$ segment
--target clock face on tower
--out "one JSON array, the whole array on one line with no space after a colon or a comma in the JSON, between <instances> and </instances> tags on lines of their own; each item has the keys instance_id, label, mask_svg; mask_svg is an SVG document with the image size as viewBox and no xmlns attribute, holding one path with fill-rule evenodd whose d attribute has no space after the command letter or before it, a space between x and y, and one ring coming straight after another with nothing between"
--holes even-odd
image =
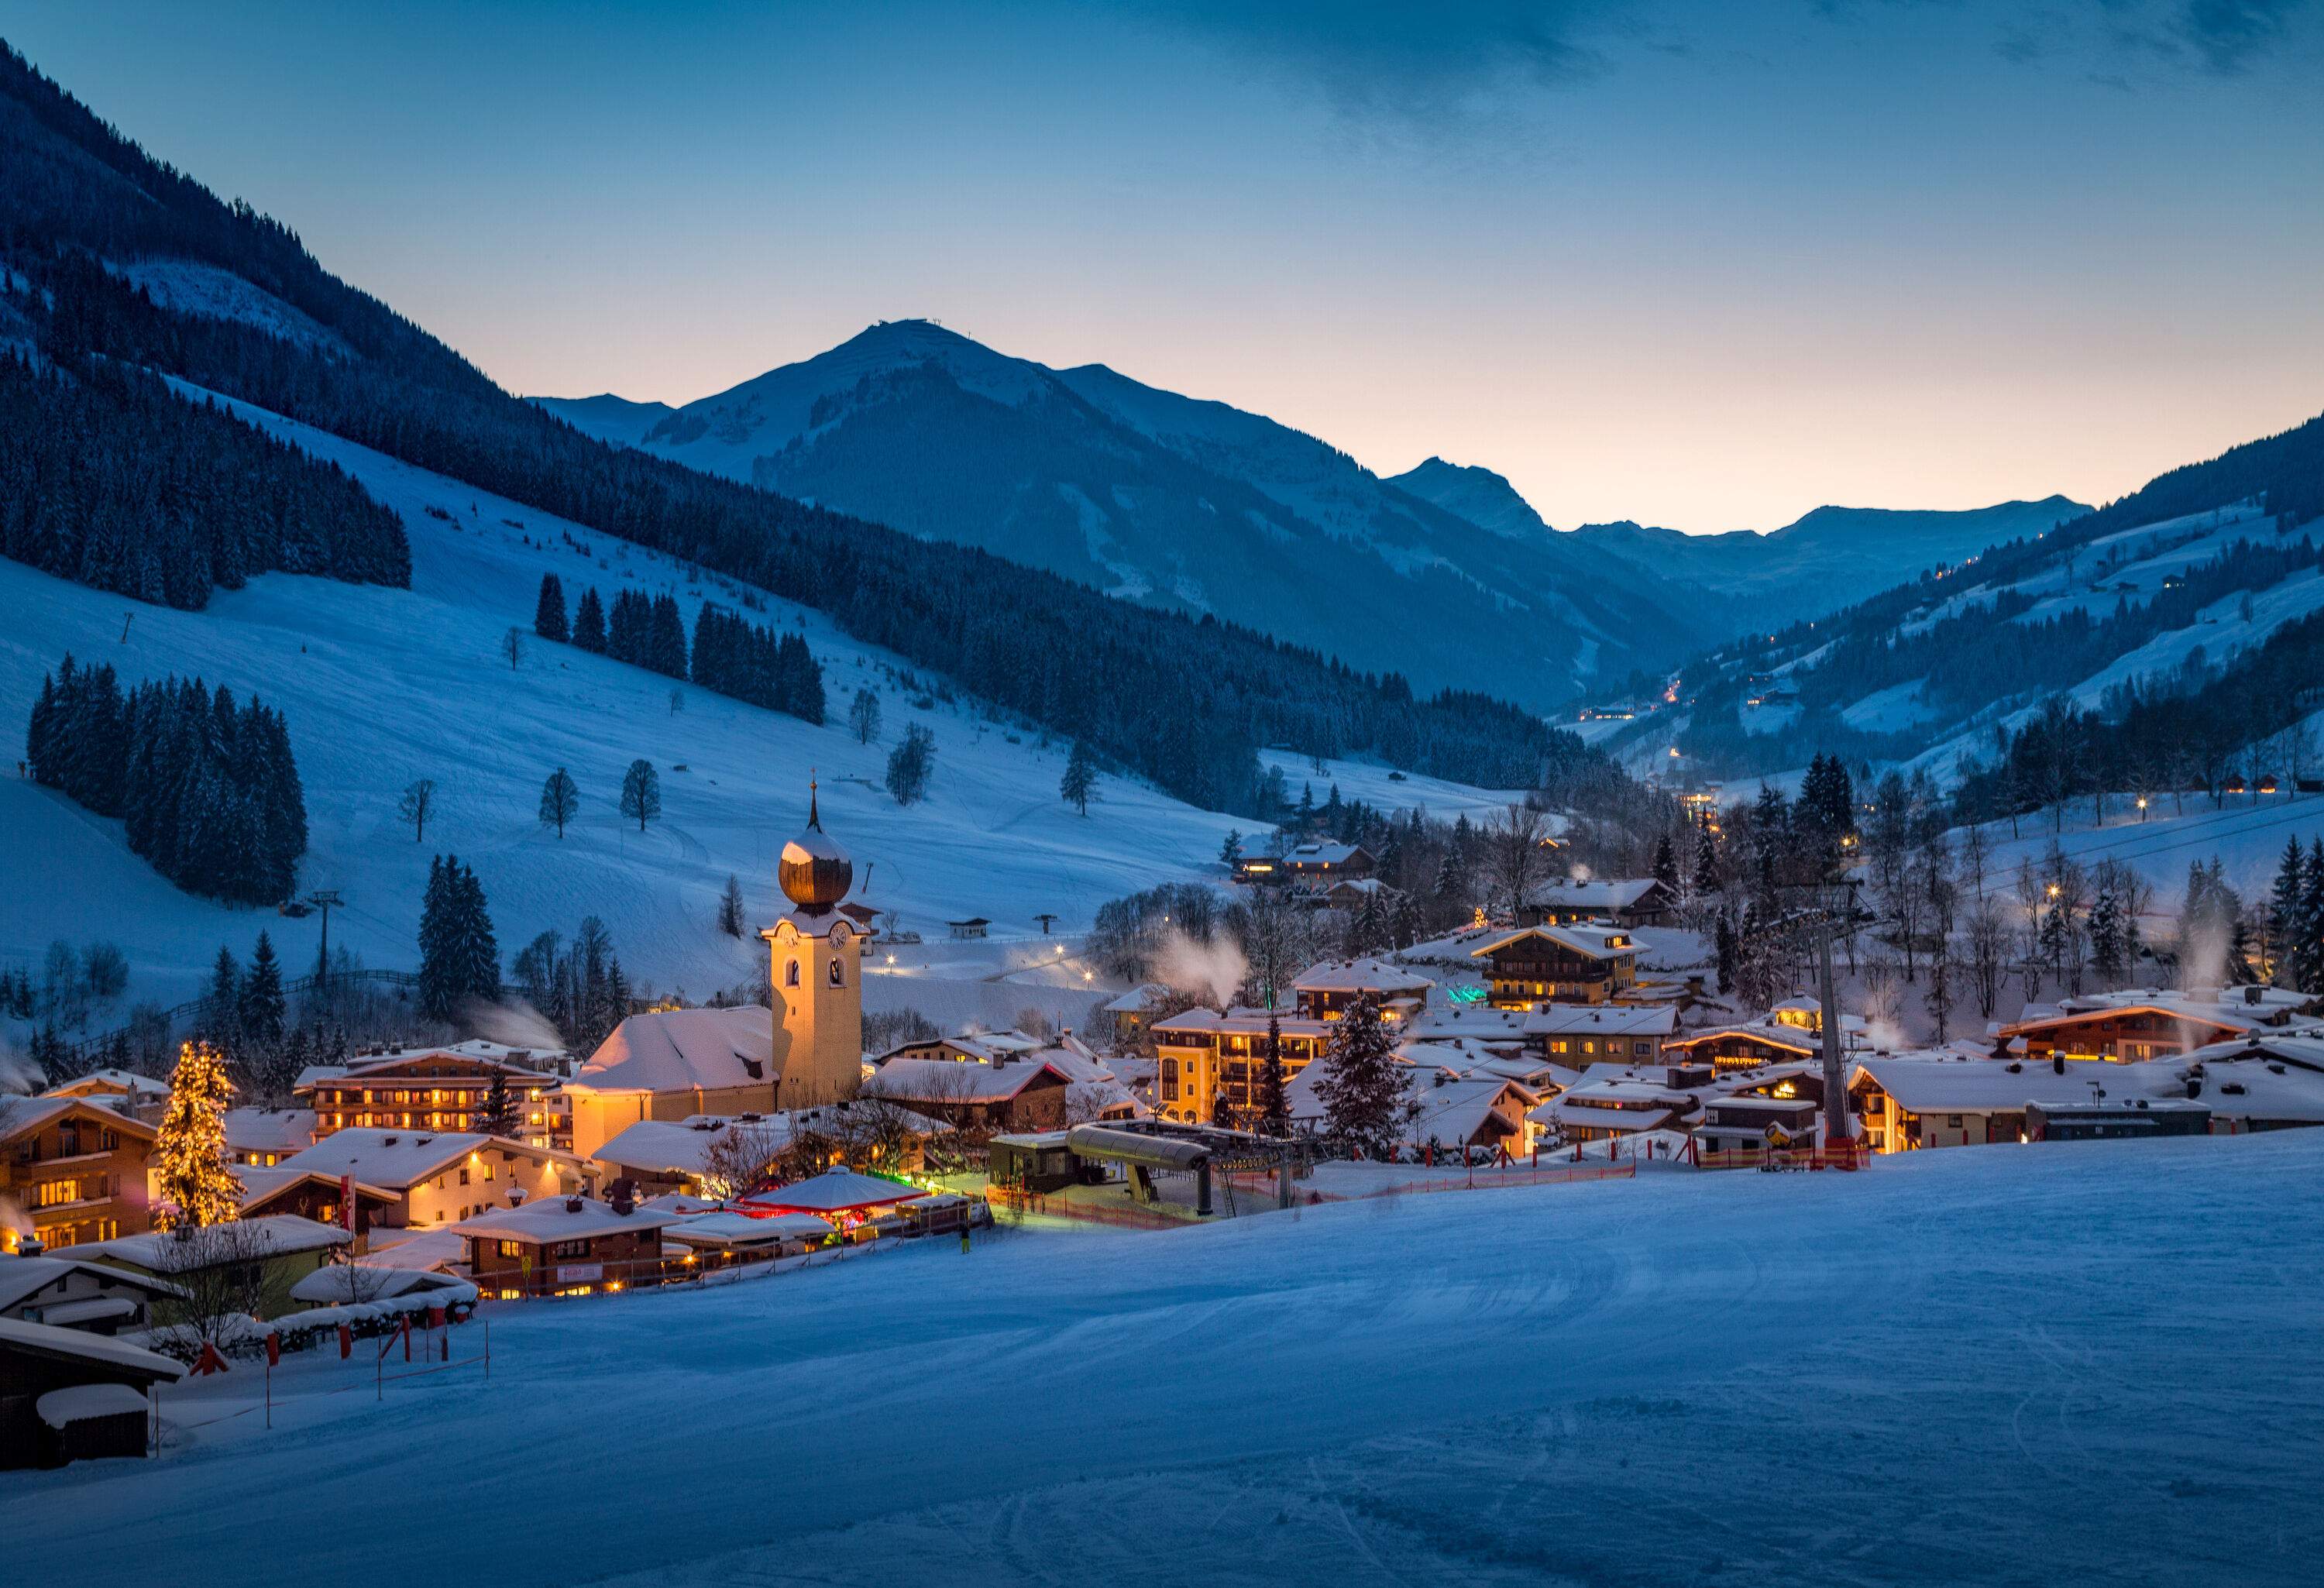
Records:
<instances>
[{"instance_id":1,"label":"clock face on tower","mask_svg":"<svg viewBox=\"0 0 2324 1588\"><path fill-rule=\"evenodd\" d=\"M835 948L844 948L848 945L851 935L849 928L843 923L835 923L830 933L830 937Z\"/></svg>"}]
</instances>

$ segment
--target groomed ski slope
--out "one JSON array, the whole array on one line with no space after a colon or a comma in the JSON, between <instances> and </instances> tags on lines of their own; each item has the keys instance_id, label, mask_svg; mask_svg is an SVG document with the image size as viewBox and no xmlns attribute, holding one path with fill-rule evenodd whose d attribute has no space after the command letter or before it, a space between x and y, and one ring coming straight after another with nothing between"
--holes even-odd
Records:
<instances>
[{"instance_id":1,"label":"groomed ski slope","mask_svg":"<svg viewBox=\"0 0 2324 1588\"><path fill-rule=\"evenodd\" d=\"M539 932L602 917L633 978L703 999L754 974L762 950L715 930L717 900L730 872L740 876L752 923L772 919L775 853L805 819L809 772L820 775L825 826L855 854L859 891L935 942L953 918L991 917L995 939L1030 938L1036 911L1056 912L1059 932L1080 933L1102 901L1168 880L1223 874L1215 856L1235 821L1110 775L1084 819L1057 797L1067 745L983 721L970 700L947 704L892 685L882 670L903 663L845 638L823 614L771 599L755 620L801 628L825 671L832 723L819 728L530 634L541 574L558 572L572 605L584 586L676 593L690 630L701 598L736 606L735 587L645 551L277 417L236 410L346 470L405 520L415 566L409 592L269 574L191 614L140 605L0 560L0 736L17 747L42 677L66 654L113 664L129 681L180 672L259 694L287 715L309 809L310 849L300 882L344 891L330 929L374 968L410 968L429 857L455 852L480 874L506 958ZM9 887L0 891L0 965L37 967L51 940L119 942L133 963L129 1000L191 998L221 942L244 957L264 926L292 975L312 967L319 921L225 908L180 893L126 848L118 828L13 775L0 780L0 831L10 833ZM1508 797L1343 762L1314 775L1302 761L1286 772L1388 805L1424 803L1441 815L1494 810ZM886 755L910 722L936 734L937 768L926 802L900 808L882 787ZM623 769L638 756L659 769L663 814L642 833L616 808ZM579 782L583 815L560 840L535 819L542 780L560 764ZM399 791L420 777L437 781L437 810L421 843L396 816ZM848 701L866 683L883 691L881 742L861 746L844 726ZM934 1018L1008 1020L1028 1001L1001 992L991 1008L928 1007ZM525 631L525 653L514 669L497 649L512 624ZM973 950L965 973L982 978L1009 956Z\"/></svg>"},{"instance_id":2,"label":"groomed ski slope","mask_svg":"<svg viewBox=\"0 0 2324 1588\"><path fill-rule=\"evenodd\" d=\"M490 1307L494 1365L372 1392L368 1361L286 1369L272 1434L246 1417L197 1431L160 1462L98 1463L0 1481L14 1509L66 1523L18 1529L11 1565L23 1581L348 1583L445 1562L498 1588L603 1582L677 1588L892 1582L1212 1584L2313 1583L2324 1524L2312 1454L2324 1436L2324 1131L2265 1137L1914 1153L1854 1176L1648 1174L1635 1181L1354 1202L1161 1234L997 1234L968 1256L946 1242L724 1290Z\"/></svg>"}]
</instances>

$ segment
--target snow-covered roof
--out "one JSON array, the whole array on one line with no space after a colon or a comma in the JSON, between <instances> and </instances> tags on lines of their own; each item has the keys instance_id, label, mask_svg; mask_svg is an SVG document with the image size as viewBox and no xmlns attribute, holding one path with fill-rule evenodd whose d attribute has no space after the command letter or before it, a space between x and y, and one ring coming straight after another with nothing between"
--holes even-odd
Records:
<instances>
[{"instance_id":1,"label":"snow-covered roof","mask_svg":"<svg viewBox=\"0 0 2324 1588\"><path fill-rule=\"evenodd\" d=\"M90 1383L66 1387L40 1396L35 1403L36 1415L51 1428L61 1429L76 1422L122 1415L143 1416L151 1409L145 1394L138 1389L117 1383Z\"/></svg>"},{"instance_id":2,"label":"snow-covered roof","mask_svg":"<svg viewBox=\"0 0 2324 1588\"><path fill-rule=\"evenodd\" d=\"M77 1096L125 1095L140 1101L167 1098L171 1091L168 1083L115 1066L94 1070L48 1089L42 1095L52 1097Z\"/></svg>"},{"instance_id":3,"label":"snow-covered roof","mask_svg":"<svg viewBox=\"0 0 2324 1588\"><path fill-rule=\"evenodd\" d=\"M922 1195L918 1187L861 1174L843 1167L835 1167L818 1175L785 1186L756 1193L738 1205L785 1212L835 1213L911 1200Z\"/></svg>"},{"instance_id":4,"label":"snow-covered roof","mask_svg":"<svg viewBox=\"0 0 2324 1588\"><path fill-rule=\"evenodd\" d=\"M768 1008L752 1006L663 1011L634 1015L623 1020L566 1086L572 1091L639 1091L655 1093L729 1089L773 1079L773 1017Z\"/></svg>"},{"instance_id":5,"label":"snow-covered roof","mask_svg":"<svg viewBox=\"0 0 2324 1588\"><path fill-rule=\"evenodd\" d=\"M533 1200L513 1209L492 1209L449 1227L457 1235L514 1240L534 1244L547 1244L617 1233L661 1230L677 1221L675 1215L638 1208L627 1214L619 1214L608 1204L593 1198L551 1196Z\"/></svg>"},{"instance_id":6,"label":"snow-covered roof","mask_svg":"<svg viewBox=\"0 0 2324 1588\"><path fill-rule=\"evenodd\" d=\"M1154 1024L1150 1029L1163 1035L1200 1032L1230 1035L1264 1035L1272 1019L1282 1032L1320 1037L1327 1035L1333 1022L1318 1018L1307 1018L1279 1010L1275 1011L1236 1007L1224 1012L1199 1006Z\"/></svg>"},{"instance_id":7,"label":"snow-covered roof","mask_svg":"<svg viewBox=\"0 0 2324 1588\"><path fill-rule=\"evenodd\" d=\"M387 1299L409 1294L433 1292L453 1293L474 1288L466 1281L431 1269L366 1261L350 1265L330 1264L300 1279L290 1289L291 1298L314 1305L343 1305Z\"/></svg>"},{"instance_id":8,"label":"snow-covered roof","mask_svg":"<svg viewBox=\"0 0 2324 1588\"><path fill-rule=\"evenodd\" d=\"M708 1154L728 1130L738 1126L761 1135L779 1149L805 1134L844 1136L875 1120L892 1122L918 1136L936 1135L953 1129L945 1122L874 1099L870 1103L819 1105L809 1109L774 1112L746 1120L742 1115L702 1114L678 1121L641 1121L626 1127L598 1148L594 1157L600 1164L660 1174L699 1175L708 1168Z\"/></svg>"},{"instance_id":9,"label":"snow-covered roof","mask_svg":"<svg viewBox=\"0 0 2324 1588\"><path fill-rule=\"evenodd\" d=\"M864 1084L864 1094L911 1103L934 1104L1001 1102L1015 1098L1040 1076L1048 1075L1070 1084L1072 1077L1048 1061L1020 1060L996 1066L958 1060L890 1058L872 1072Z\"/></svg>"},{"instance_id":10,"label":"snow-covered roof","mask_svg":"<svg viewBox=\"0 0 2324 1588\"><path fill-rule=\"evenodd\" d=\"M276 1169L352 1176L364 1184L403 1192L447 1170L470 1155L495 1151L575 1165L579 1161L568 1155L502 1137L476 1132L441 1132L364 1127L339 1130L281 1161Z\"/></svg>"},{"instance_id":11,"label":"snow-covered roof","mask_svg":"<svg viewBox=\"0 0 2324 1588\"><path fill-rule=\"evenodd\" d=\"M226 1146L233 1150L296 1152L311 1144L316 1115L312 1109L244 1107L226 1109L224 1117Z\"/></svg>"},{"instance_id":12,"label":"snow-covered roof","mask_svg":"<svg viewBox=\"0 0 2324 1588\"><path fill-rule=\"evenodd\" d=\"M438 1227L407 1233L399 1230L374 1228L371 1239L371 1249L364 1260L367 1265L376 1267L442 1270L466 1260L466 1241L447 1228Z\"/></svg>"},{"instance_id":13,"label":"snow-covered roof","mask_svg":"<svg viewBox=\"0 0 2324 1588\"><path fill-rule=\"evenodd\" d=\"M157 1231L60 1247L54 1255L95 1260L112 1260L161 1275L202 1268L227 1257L238 1260L252 1256L281 1256L352 1243L353 1233L295 1214L274 1214L208 1227L229 1234L237 1249L226 1253L199 1234L183 1241L170 1233Z\"/></svg>"},{"instance_id":14,"label":"snow-covered roof","mask_svg":"<svg viewBox=\"0 0 2324 1588\"><path fill-rule=\"evenodd\" d=\"M533 1061L548 1057L540 1050L515 1048L479 1039L448 1046L414 1048L392 1053L363 1057L344 1065L312 1065L303 1069L293 1090L310 1087L314 1081L325 1079L359 1080L378 1076L391 1076L414 1066L447 1058L457 1059L505 1074L513 1081L555 1082L558 1076Z\"/></svg>"},{"instance_id":15,"label":"snow-covered roof","mask_svg":"<svg viewBox=\"0 0 2324 1588\"><path fill-rule=\"evenodd\" d=\"M1407 1029L1416 1040L1471 1039L1504 1045L1522 1042L1526 1034L1527 1012L1520 1010L1507 1010L1478 1002L1432 1004L1414 1016Z\"/></svg>"},{"instance_id":16,"label":"snow-covered roof","mask_svg":"<svg viewBox=\"0 0 2324 1588\"><path fill-rule=\"evenodd\" d=\"M2017 1112L2031 1103L2089 1105L2092 1101L2094 1082L2114 1096L2127 1095L2142 1078L2143 1066L2117 1066L2094 1061L2070 1061L2061 1076L2048 1062L1915 1057L1863 1059L1851 1069L1851 1076L1868 1076L1903 1109L1912 1113Z\"/></svg>"},{"instance_id":17,"label":"snow-covered roof","mask_svg":"<svg viewBox=\"0 0 2324 1588\"><path fill-rule=\"evenodd\" d=\"M1523 1032L1529 1038L1604 1035L1667 1038L1677 1030L1676 1007L1667 1004L1646 1006L1617 1005L1546 1004L1521 1016Z\"/></svg>"},{"instance_id":18,"label":"snow-covered roof","mask_svg":"<svg viewBox=\"0 0 2324 1588\"><path fill-rule=\"evenodd\" d=\"M1299 844L1278 858L1296 865L1338 865L1349 863L1359 854L1370 858L1369 852L1360 845L1312 841Z\"/></svg>"},{"instance_id":19,"label":"snow-covered roof","mask_svg":"<svg viewBox=\"0 0 2324 1588\"><path fill-rule=\"evenodd\" d=\"M1526 893L1525 902L1529 907L1551 907L1562 909L1628 909L1643 900L1658 885L1653 877L1626 879L1606 878L1584 880L1555 879L1537 885Z\"/></svg>"},{"instance_id":20,"label":"snow-covered roof","mask_svg":"<svg viewBox=\"0 0 2324 1588\"><path fill-rule=\"evenodd\" d=\"M664 1239L698 1247L728 1247L768 1244L782 1241L825 1238L832 1233L833 1226L828 1221L811 1213L788 1213L760 1216L728 1209L683 1218L664 1230Z\"/></svg>"},{"instance_id":21,"label":"snow-covered roof","mask_svg":"<svg viewBox=\"0 0 2324 1588\"><path fill-rule=\"evenodd\" d=\"M81 1272L92 1276L103 1284L125 1287L151 1296L183 1296L182 1288L160 1279L128 1273L117 1267L54 1256L7 1255L0 1255L0 1311L14 1307L51 1285Z\"/></svg>"},{"instance_id":22,"label":"snow-covered roof","mask_svg":"<svg viewBox=\"0 0 2324 1588\"><path fill-rule=\"evenodd\" d=\"M1163 983L1148 982L1139 985L1106 1002L1102 1007L1106 1012L1119 1014L1142 1013L1168 991Z\"/></svg>"},{"instance_id":23,"label":"snow-covered roof","mask_svg":"<svg viewBox=\"0 0 2324 1588\"><path fill-rule=\"evenodd\" d=\"M1636 943L1628 930L1598 923L1579 922L1566 925L1537 925L1506 933L1470 951L1471 957L1485 957L1529 937L1538 937L1589 957L1609 960L1636 956Z\"/></svg>"},{"instance_id":24,"label":"snow-covered roof","mask_svg":"<svg viewBox=\"0 0 2324 1588\"><path fill-rule=\"evenodd\" d=\"M93 1116L107 1125L149 1140L156 1136L155 1128L109 1107L104 1097L61 1096L23 1097L0 1097L0 1141L36 1131L78 1110L87 1117Z\"/></svg>"},{"instance_id":25,"label":"snow-covered roof","mask_svg":"<svg viewBox=\"0 0 2324 1588\"><path fill-rule=\"evenodd\" d=\"M2218 1002L2199 1002L2177 992L2134 992L2061 1002L2055 1012L2042 1013L2002 1026L1999 1035L2010 1038L2052 1030L2116 1014L2150 1013L2189 1023L2236 1032L2257 1030L2266 1025L2277 1011L2258 1006L2247 1007Z\"/></svg>"},{"instance_id":26,"label":"snow-covered roof","mask_svg":"<svg viewBox=\"0 0 2324 1588\"><path fill-rule=\"evenodd\" d=\"M51 1356L70 1358L116 1369L126 1370L150 1380L175 1380L183 1377L188 1369L171 1359L109 1337L71 1329L10 1318L0 1318L0 1343Z\"/></svg>"},{"instance_id":27,"label":"snow-covered roof","mask_svg":"<svg viewBox=\"0 0 2324 1588\"><path fill-rule=\"evenodd\" d=\"M1540 1098L1517 1082L1502 1077L1439 1080L1409 1087L1406 1094L1418 1104L1418 1113L1399 1133L1404 1140L1415 1143L1465 1144L1477 1140L1492 1117L1507 1118L1511 1112L1519 1120Z\"/></svg>"},{"instance_id":28,"label":"snow-covered roof","mask_svg":"<svg viewBox=\"0 0 2324 1588\"><path fill-rule=\"evenodd\" d=\"M1356 992L1368 991L1393 995L1413 992L1427 993L1435 985L1431 979L1378 956L1360 958L1329 960L1312 965L1294 981L1296 992Z\"/></svg>"},{"instance_id":29,"label":"snow-covered roof","mask_svg":"<svg viewBox=\"0 0 2324 1588\"><path fill-rule=\"evenodd\" d=\"M233 1172L243 1189L238 1205L244 1217L294 1186L312 1181L336 1193L342 1177L313 1169L300 1169L280 1164L274 1167L235 1166ZM356 1181L357 1191L390 1204L401 1198L401 1189Z\"/></svg>"}]
</instances>

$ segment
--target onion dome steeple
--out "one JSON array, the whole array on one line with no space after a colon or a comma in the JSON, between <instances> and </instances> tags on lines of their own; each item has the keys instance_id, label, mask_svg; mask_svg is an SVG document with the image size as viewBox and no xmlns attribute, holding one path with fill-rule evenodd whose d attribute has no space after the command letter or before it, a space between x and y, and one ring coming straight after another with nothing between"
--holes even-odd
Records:
<instances>
[{"instance_id":1,"label":"onion dome steeple","mask_svg":"<svg viewBox=\"0 0 2324 1588\"><path fill-rule=\"evenodd\" d=\"M810 813L806 829L784 845L779 860L779 884L800 913L814 916L825 914L846 896L853 883L853 863L844 850L824 833L820 824L816 782L810 780Z\"/></svg>"}]
</instances>

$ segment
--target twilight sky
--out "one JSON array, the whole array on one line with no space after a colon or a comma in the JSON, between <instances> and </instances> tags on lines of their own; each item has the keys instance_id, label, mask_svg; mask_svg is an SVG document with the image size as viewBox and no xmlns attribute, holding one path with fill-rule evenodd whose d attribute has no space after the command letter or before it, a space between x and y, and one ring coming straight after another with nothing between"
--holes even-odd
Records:
<instances>
[{"instance_id":1,"label":"twilight sky","mask_svg":"<svg viewBox=\"0 0 2324 1588\"><path fill-rule=\"evenodd\" d=\"M1499 469L1558 527L1625 516L1692 531L1775 527L1817 503L1950 508L2061 491L2091 501L2324 410L2324 0L1462 0L1377 7L1321 0L1131 0L1120 5L326 5L0 2L0 35L154 153L288 221L325 263L445 337L513 391L687 401L833 345L876 319L928 315L1002 350L1060 366L1089 362L1296 424L1389 474L1434 454Z\"/></svg>"}]
</instances>

